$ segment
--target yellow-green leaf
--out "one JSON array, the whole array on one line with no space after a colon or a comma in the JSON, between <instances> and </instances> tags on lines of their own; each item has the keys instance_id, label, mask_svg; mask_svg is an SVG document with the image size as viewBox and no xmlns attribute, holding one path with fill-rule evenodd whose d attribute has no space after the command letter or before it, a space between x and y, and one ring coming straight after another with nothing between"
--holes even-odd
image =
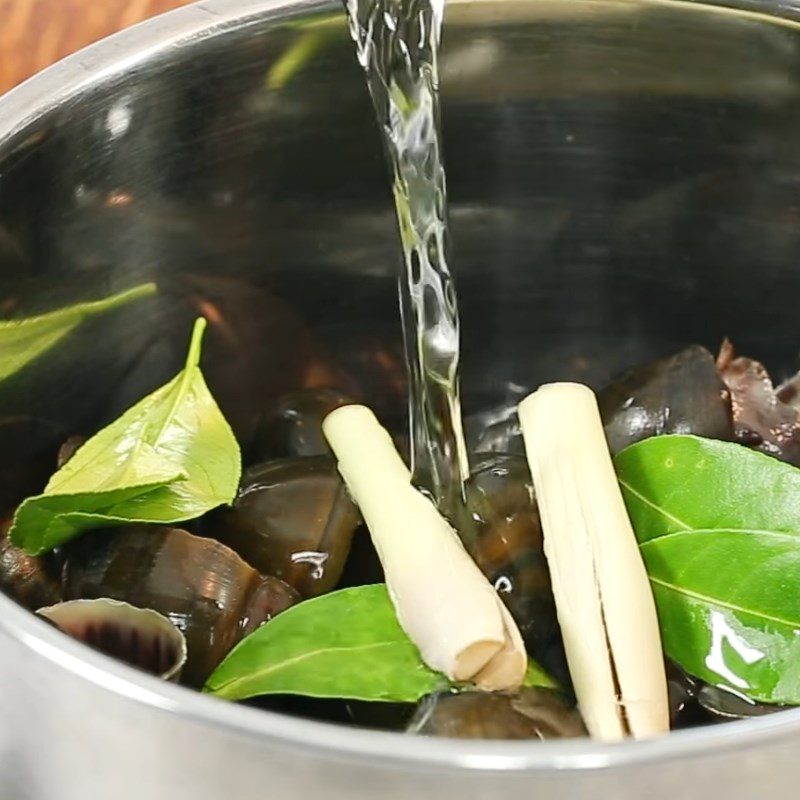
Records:
<instances>
[{"instance_id":1,"label":"yellow-green leaf","mask_svg":"<svg viewBox=\"0 0 800 800\"><path fill-rule=\"evenodd\" d=\"M237 491L241 468L239 446L207 387L198 365L205 320L201 318L196 323L185 368L169 383L150 394L85 443L51 479L42 495L27 499L17 510L10 534L12 541L32 555L46 552L89 529L133 522L146 522L170 524L195 518L222 504L231 502Z\"/></svg>"}]
</instances>

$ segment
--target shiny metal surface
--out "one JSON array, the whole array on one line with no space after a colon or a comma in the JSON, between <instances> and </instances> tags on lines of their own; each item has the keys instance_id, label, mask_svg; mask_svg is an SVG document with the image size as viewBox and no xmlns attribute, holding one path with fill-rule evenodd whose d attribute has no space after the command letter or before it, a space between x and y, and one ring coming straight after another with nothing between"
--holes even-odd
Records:
<instances>
[{"instance_id":1,"label":"shiny metal surface","mask_svg":"<svg viewBox=\"0 0 800 800\"><path fill-rule=\"evenodd\" d=\"M393 274L399 257L385 171L367 99L342 23L317 21L314 58L292 73L291 47L309 30L302 22L339 12L335 5L257 0L208 0L123 34L65 61L0 101L0 298L5 315L25 315L156 279L163 288L158 299L94 323L0 389L0 414L33 413L57 419L73 431L91 430L170 375L181 359L187 320L209 296L226 310L247 350L239 360L210 338L205 371L239 431L276 392L314 382L320 370L351 369L353 348L399 344ZM469 410L503 398L508 385L571 377L600 383L618 368L694 341L715 346L726 333L781 375L797 368L800 337L793 298L800 292L800 36L791 6L751 2L744 14L688 3L484 1L450 6L443 63L445 147L453 205L455 260L464 317L465 402ZM149 679L71 642L0 596L0 797L16 800L260 797L476 799L524 796L575 798L794 797L800 773L800 711L677 734L664 740L610 747L588 743L462 743L345 729L227 704Z\"/></svg>"}]
</instances>

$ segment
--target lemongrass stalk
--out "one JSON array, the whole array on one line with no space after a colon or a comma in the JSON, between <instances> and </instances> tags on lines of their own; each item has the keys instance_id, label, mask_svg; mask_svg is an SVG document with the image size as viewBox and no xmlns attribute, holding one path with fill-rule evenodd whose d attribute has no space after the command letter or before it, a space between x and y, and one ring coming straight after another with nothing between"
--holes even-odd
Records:
<instances>
[{"instance_id":1,"label":"lemongrass stalk","mask_svg":"<svg viewBox=\"0 0 800 800\"><path fill-rule=\"evenodd\" d=\"M528 661L519 631L493 587L468 555L455 532L431 501L411 484L411 475L395 448L390 436L367 407L352 405L335 410L324 420L323 431L338 461L338 467L355 502L359 505L385 572L387 588L401 626L419 649L423 659L431 668L445 674L451 681L470 682L485 690L513 690L521 685Z\"/></svg>"},{"instance_id":2,"label":"lemongrass stalk","mask_svg":"<svg viewBox=\"0 0 800 800\"><path fill-rule=\"evenodd\" d=\"M519 416L543 527L544 545L570 672L580 709L592 737L613 741L629 736L647 737L666 732L669 728L666 680L655 605L645 569L613 467L595 395L587 386L570 383L546 384L519 404Z\"/></svg>"}]
</instances>

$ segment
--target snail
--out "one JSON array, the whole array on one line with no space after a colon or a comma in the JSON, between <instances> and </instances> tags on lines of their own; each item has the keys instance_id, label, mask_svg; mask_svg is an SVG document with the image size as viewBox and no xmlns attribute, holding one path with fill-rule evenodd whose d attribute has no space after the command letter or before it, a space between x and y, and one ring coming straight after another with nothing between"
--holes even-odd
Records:
<instances>
[{"instance_id":1,"label":"snail","mask_svg":"<svg viewBox=\"0 0 800 800\"><path fill-rule=\"evenodd\" d=\"M95 531L69 546L64 569L64 594L67 599L110 598L153 610L167 617L186 636L188 652L182 682L199 687L235 644L260 625L299 600L297 593L279 578L262 575L226 546L211 539L198 537L180 529L151 525L134 525L117 529Z\"/></svg>"}]
</instances>

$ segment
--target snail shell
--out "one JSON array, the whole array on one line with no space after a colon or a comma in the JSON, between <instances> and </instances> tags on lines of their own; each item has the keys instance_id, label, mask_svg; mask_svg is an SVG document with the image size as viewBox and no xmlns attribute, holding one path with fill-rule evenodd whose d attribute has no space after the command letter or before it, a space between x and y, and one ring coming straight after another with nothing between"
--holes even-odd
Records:
<instances>
[{"instance_id":1,"label":"snail shell","mask_svg":"<svg viewBox=\"0 0 800 800\"><path fill-rule=\"evenodd\" d=\"M67 599L107 597L154 610L168 618L187 637L188 655L182 682L199 687L235 644L261 624L295 603L300 598L294 590L278 578L262 575L226 546L212 539L193 536L184 530L154 525L136 525L110 530L94 531L69 546L64 571L64 592Z\"/></svg>"},{"instance_id":2,"label":"snail shell","mask_svg":"<svg viewBox=\"0 0 800 800\"><path fill-rule=\"evenodd\" d=\"M102 598L93 600L74 600L39 609L36 613L48 620L69 636L103 653L168 681L178 681L187 657L187 649L185 637L167 618L154 611L135 607L127 603Z\"/></svg>"}]
</instances>

